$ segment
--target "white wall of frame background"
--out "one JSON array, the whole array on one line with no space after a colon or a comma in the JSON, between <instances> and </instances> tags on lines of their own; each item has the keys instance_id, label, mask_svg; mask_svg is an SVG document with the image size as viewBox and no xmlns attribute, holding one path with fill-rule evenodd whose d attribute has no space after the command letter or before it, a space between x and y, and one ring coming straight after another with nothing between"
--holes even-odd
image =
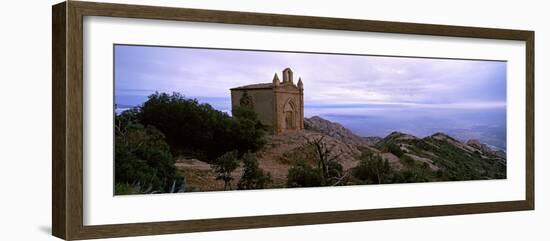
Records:
<instances>
[{"instance_id":1,"label":"white wall of frame background","mask_svg":"<svg viewBox=\"0 0 550 241\"><path fill-rule=\"evenodd\" d=\"M171 235L125 238L119 240L186 240L190 241L241 240L377 240L546 240L550 237L546 223L550 222L550 175L545 175L550 169L548 162L550 155L544 148L550 144L545 136L550 134L550 127L544 124L550 122L550 109L543 104L550 101L546 92L550 90L550 69L545 68L550 62L550 29L547 24L550 20L544 1L515 1L510 3L503 1L424 1L390 0L374 2L342 0L338 1L290 0L257 1L247 0L225 1L221 0L183 1L166 0L162 1L128 0L115 2L161 5L196 8L306 15L473 26L536 30L536 174L536 211L525 212L487 214L320 225ZM0 240L57 240L51 236L51 17L51 5L59 1L4 1L1 12L0 65L0 185Z\"/></svg>"}]
</instances>

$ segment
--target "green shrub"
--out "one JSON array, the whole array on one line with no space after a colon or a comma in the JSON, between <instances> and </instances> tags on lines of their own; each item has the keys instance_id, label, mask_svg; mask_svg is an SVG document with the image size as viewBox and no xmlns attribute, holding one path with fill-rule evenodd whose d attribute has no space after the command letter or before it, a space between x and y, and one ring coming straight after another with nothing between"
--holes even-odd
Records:
<instances>
[{"instance_id":1,"label":"green shrub","mask_svg":"<svg viewBox=\"0 0 550 241\"><path fill-rule=\"evenodd\" d=\"M169 146L165 141L164 135L151 125L146 127L136 122L136 111L132 110L123 113L115 118L115 183L120 185L125 184L134 185L139 184L150 187L151 191L164 192L168 191L170 183L176 176L174 164L174 159L171 154ZM115 194L121 194L130 192L135 189L119 186L119 188L115 188Z\"/></svg>"},{"instance_id":2,"label":"green shrub","mask_svg":"<svg viewBox=\"0 0 550 241\"><path fill-rule=\"evenodd\" d=\"M173 154L192 157L207 161L213 160L227 152L234 150L244 153L248 151L255 151L262 147L265 143L264 137L265 133L254 111L243 108L234 109L233 118L226 113L217 110L208 104L201 104L195 99L186 99L183 95L176 93L169 95L165 93L154 93L140 108L136 116L143 125L153 125L166 135L166 141L170 146Z\"/></svg>"},{"instance_id":3,"label":"green shrub","mask_svg":"<svg viewBox=\"0 0 550 241\"><path fill-rule=\"evenodd\" d=\"M127 183L116 183L115 186L115 194L118 195L124 195L141 193L141 190L134 185L131 185Z\"/></svg>"},{"instance_id":4,"label":"green shrub","mask_svg":"<svg viewBox=\"0 0 550 241\"><path fill-rule=\"evenodd\" d=\"M404 154L402 150L401 149L398 144L392 143L388 143L390 144L387 144L385 151L387 151L397 156L398 157L402 157Z\"/></svg>"},{"instance_id":5,"label":"green shrub","mask_svg":"<svg viewBox=\"0 0 550 241\"><path fill-rule=\"evenodd\" d=\"M405 164L404 169L400 171L394 173L393 178L393 182L398 183L405 183L426 182L444 179L443 171L435 172L431 170L429 164L425 162L421 162L417 161L408 155L405 155L400 158L401 162Z\"/></svg>"},{"instance_id":6,"label":"green shrub","mask_svg":"<svg viewBox=\"0 0 550 241\"><path fill-rule=\"evenodd\" d=\"M238 185L238 189L242 190L249 189L262 189L272 182L270 172L266 173L261 169L259 167L258 162L255 155L251 153L246 153L243 157L244 172L239 181Z\"/></svg>"},{"instance_id":7,"label":"green shrub","mask_svg":"<svg viewBox=\"0 0 550 241\"><path fill-rule=\"evenodd\" d=\"M391 183L391 179L392 171L388 161L384 159L379 154L364 153L361 157L358 165L352 169L352 175L366 184L374 184Z\"/></svg>"},{"instance_id":8,"label":"green shrub","mask_svg":"<svg viewBox=\"0 0 550 241\"><path fill-rule=\"evenodd\" d=\"M259 149L265 145L266 141L264 138L266 133L265 132L265 128L258 119L256 112L247 108L239 107L235 107L233 110L233 127L230 132L232 142L229 142L234 146L231 146L240 152L238 153L246 153L250 151L255 151Z\"/></svg>"},{"instance_id":9,"label":"green shrub","mask_svg":"<svg viewBox=\"0 0 550 241\"><path fill-rule=\"evenodd\" d=\"M409 169L404 170L397 172L395 172L392 177L392 182L395 183L413 183L424 182L428 182L432 179L429 178L429 174L424 170L417 168L411 168Z\"/></svg>"},{"instance_id":10,"label":"green shrub","mask_svg":"<svg viewBox=\"0 0 550 241\"><path fill-rule=\"evenodd\" d=\"M322 171L318 168L313 168L311 165L304 161L300 161L289 168L287 179L287 187L316 187L323 186L323 180Z\"/></svg>"},{"instance_id":11,"label":"green shrub","mask_svg":"<svg viewBox=\"0 0 550 241\"><path fill-rule=\"evenodd\" d=\"M414 159L408 155L405 155L401 157L400 160L403 163L407 166L409 167L413 167L415 164L416 163Z\"/></svg>"},{"instance_id":12,"label":"green shrub","mask_svg":"<svg viewBox=\"0 0 550 241\"><path fill-rule=\"evenodd\" d=\"M219 157L212 163L211 162L211 167L217 174L216 180L220 180L224 181L224 190L232 189L231 185L231 181L234 179L231 174L239 165L238 155L238 151L232 151L226 153Z\"/></svg>"}]
</instances>

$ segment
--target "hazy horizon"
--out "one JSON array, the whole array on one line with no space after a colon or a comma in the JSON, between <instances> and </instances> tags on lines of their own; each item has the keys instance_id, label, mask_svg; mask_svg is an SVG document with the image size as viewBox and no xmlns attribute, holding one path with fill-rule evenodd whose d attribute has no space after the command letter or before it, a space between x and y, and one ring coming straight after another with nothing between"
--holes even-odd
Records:
<instances>
[{"instance_id":1,"label":"hazy horizon","mask_svg":"<svg viewBox=\"0 0 550 241\"><path fill-rule=\"evenodd\" d=\"M300 76L304 83L304 109L306 118L316 115L339 123L361 136L385 136L393 131L401 131L421 137L438 132L444 132L463 140L476 139L502 149L506 149L506 62L398 57L362 56L334 54L322 54L183 48L115 45L115 102L120 109L142 104L153 92L178 92L189 98L194 98L203 103L208 103L220 111L230 112L230 88L249 84L270 82L276 72L281 78L281 71L287 67L292 67L296 81Z\"/></svg>"}]
</instances>

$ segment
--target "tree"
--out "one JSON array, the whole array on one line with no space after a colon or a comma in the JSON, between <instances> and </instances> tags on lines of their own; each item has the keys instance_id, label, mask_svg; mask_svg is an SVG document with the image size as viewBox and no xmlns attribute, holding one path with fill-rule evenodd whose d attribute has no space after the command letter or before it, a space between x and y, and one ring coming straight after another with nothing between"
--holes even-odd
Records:
<instances>
[{"instance_id":1,"label":"tree","mask_svg":"<svg viewBox=\"0 0 550 241\"><path fill-rule=\"evenodd\" d=\"M328 145L324 140L325 136L323 134L321 137L317 138L306 139L308 146L312 147L315 153L317 168L321 171L321 175L324 185L332 185L332 182L338 181L338 180L343 174L343 168L339 162L338 164L338 159L342 153L334 153L334 149L336 145Z\"/></svg>"},{"instance_id":2,"label":"tree","mask_svg":"<svg viewBox=\"0 0 550 241\"><path fill-rule=\"evenodd\" d=\"M368 184L379 184L391 182L392 174L390 165L388 161L383 158L378 154L367 153L363 153L357 166L353 168L352 172L353 176L359 179Z\"/></svg>"},{"instance_id":3,"label":"tree","mask_svg":"<svg viewBox=\"0 0 550 241\"><path fill-rule=\"evenodd\" d=\"M208 104L200 103L195 99L188 99L178 93L169 94L163 93L156 93L149 96L147 101L139 108L139 112L136 116L143 125L153 125L166 135L166 141L170 146L173 154L203 160L209 162L232 150L237 150L241 153L245 153L249 150L255 151L263 146L265 133L260 124L254 111L237 108L234 110L233 117L224 112L216 110Z\"/></svg>"},{"instance_id":4,"label":"tree","mask_svg":"<svg viewBox=\"0 0 550 241\"><path fill-rule=\"evenodd\" d=\"M166 142L164 135L153 126L144 126L137 122L137 110L134 109L126 111L115 117L115 182L119 188L115 189L116 194L120 194L148 192L167 192L172 181L176 176L174 164L175 161L170 152L170 148ZM141 187L139 188L123 188L126 186Z\"/></svg>"},{"instance_id":5,"label":"tree","mask_svg":"<svg viewBox=\"0 0 550 241\"><path fill-rule=\"evenodd\" d=\"M272 182L271 178L271 174L269 172L265 173L261 168L260 170L255 154L248 152L243 157L244 171L242 176L238 184L238 189L242 190L249 189L261 189L265 188L268 184Z\"/></svg>"},{"instance_id":6,"label":"tree","mask_svg":"<svg viewBox=\"0 0 550 241\"><path fill-rule=\"evenodd\" d=\"M238 153L237 151L232 151L224 154L216 159L211 165L211 167L217 174L216 180L220 180L224 181L224 190L232 189L231 185L231 181L233 180L231 173L239 166Z\"/></svg>"},{"instance_id":7,"label":"tree","mask_svg":"<svg viewBox=\"0 0 550 241\"><path fill-rule=\"evenodd\" d=\"M311 150L313 155L305 157L307 159L311 158L314 165L310 164L312 162L307 162L300 158L289 170L287 177L287 186L292 187L311 187L320 186L343 185L345 184L347 176L343 171L343 166L337 161L341 154L342 153L335 153L334 149L337 145L329 145L325 140L325 136L323 135L319 137L305 138L306 142L303 146L303 150Z\"/></svg>"},{"instance_id":8,"label":"tree","mask_svg":"<svg viewBox=\"0 0 550 241\"><path fill-rule=\"evenodd\" d=\"M242 153L246 153L250 151L255 151L261 148L266 142L264 138L266 133L265 128L258 119L257 113L252 110L248 108L242 107L234 107L233 112L233 118L234 122L232 132L232 138L235 149Z\"/></svg>"}]
</instances>

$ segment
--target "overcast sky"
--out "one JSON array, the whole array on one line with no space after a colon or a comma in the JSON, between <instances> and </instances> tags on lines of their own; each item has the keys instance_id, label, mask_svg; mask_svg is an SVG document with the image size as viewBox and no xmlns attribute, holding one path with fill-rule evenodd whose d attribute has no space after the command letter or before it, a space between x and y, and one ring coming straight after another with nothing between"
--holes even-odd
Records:
<instances>
[{"instance_id":1,"label":"overcast sky","mask_svg":"<svg viewBox=\"0 0 550 241\"><path fill-rule=\"evenodd\" d=\"M116 91L117 95L147 95L154 91L169 92L177 91L187 96L228 98L230 88L242 85L271 81L275 73L280 73L285 67L291 67L295 74L295 82L300 76L304 83L306 104L314 105L337 104L399 104L428 106L436 108L485 108L504 107L506 100L506 62L390 57L338 55L332 54L316 54L251 51L125 46L118 45L115 49Z\"/></svg>"}]
</instances>

